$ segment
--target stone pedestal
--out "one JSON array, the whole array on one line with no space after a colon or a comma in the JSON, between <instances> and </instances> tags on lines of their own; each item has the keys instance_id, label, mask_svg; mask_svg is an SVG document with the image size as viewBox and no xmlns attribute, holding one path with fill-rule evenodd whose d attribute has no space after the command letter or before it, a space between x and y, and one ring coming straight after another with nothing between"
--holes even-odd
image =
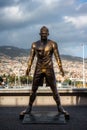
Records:
<instances>
[{"instance_id":1,"label":"stone pedestal","mask_svg":"<svg viewBox=\"0 0 87 130\"><path fill-rule=\"evenodd\" d=\"M32 124L30 123L35 124L41 124L39 123L48 124L46 123L53 124L66 124L65 116L63 114L59 114L56 112L33 112L30 114L25 114L23 121L23 124Z\"/></svg>"}]
</instances>

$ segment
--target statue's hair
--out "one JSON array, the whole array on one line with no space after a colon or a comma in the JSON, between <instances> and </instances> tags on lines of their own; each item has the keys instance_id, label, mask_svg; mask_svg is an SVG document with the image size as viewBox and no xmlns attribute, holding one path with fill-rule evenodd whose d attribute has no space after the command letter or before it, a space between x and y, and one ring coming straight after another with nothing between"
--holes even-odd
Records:
<instances>
[{"instance_id":1,"label":"statue's hair","mask_svg":"<svg viewBox=\"0 0 87 130\"><path fill-rule=\"evenodd\" d=\"M42 30L45 30L48 34L49 36L49 30L46 26L42 26L44 27L41 27L40 32L41 34Z\"/></svg>"}]
</instances>

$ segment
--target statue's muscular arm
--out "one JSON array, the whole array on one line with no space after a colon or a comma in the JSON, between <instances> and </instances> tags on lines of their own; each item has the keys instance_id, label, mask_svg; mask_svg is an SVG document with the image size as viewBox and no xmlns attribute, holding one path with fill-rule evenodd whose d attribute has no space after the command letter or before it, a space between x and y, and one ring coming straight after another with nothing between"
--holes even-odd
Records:
<instances>
[{"instance_id":1,"label":"statue's muscular arm","mask_svg":"<svg viewBox=\"0 0 87 130\"><path fill-rule=\"evenodd\" d=\"M58 47L56 42L52 42L53 49L54 55L56 59L57 63L62 74L62 76L64 76L64 72L62 67L62 63L60 57L59 50L58 52Z\"/></svg>"},{"instance_id":2,"label":"statue's muscular arm","mask_svg":"<svg viewBox=\"0 0 87 130\"><path fill-rule=\"evenodd\" d=\"M29 56L28 63L28 67L26 71L26 75L29 75L30 70L35 56L35 43L32 43L32 44Z\"/></svg>"}]
</instances>

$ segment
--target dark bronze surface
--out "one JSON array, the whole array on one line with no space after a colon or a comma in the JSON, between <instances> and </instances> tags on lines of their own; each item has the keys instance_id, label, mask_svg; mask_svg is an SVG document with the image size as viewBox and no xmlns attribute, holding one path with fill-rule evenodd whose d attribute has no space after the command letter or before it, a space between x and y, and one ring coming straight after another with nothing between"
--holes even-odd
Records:
<instances>
[{"instance_id":1,"label":"dark bronze surface","mask_svg":"<svg viewBox=\"0 0 87 130\"><path fill-rule=\"evenodd\" d=\"M44 80L45 78L46 85L50 86L51 89L53 93L53 97L57 105L58 111L62 113L62 114L69 115L62 107L60 102L60 98L59 94L57 90L56 84L56 80L53 67L53 58L52 60L53 55L54 55L58 64L60 71L62 75L63 76L64 76L64 72L63 70L61 61L58 49L57 43L52 40L48 39L49 31L47 27L43 26L40 31L40 38L41 36L40 40L36 41L37 42L32 43L32 45L29 58L28 63L28 67L26 71L26 75L28 76L31 69L31 66L33 62L35 56L37 57L37 61L34 75L33 80L32 87L32 91L31 91L29 104L27 108L23 114L28 113L32 112L31 111L32 106L34 101L36 97L36 92L39 86L43 85Z\"/></svg>"},{"instance_id":2,"label":"dark bronze surface","mask_svg":"<svg viewBox=\"0 0 87 130\"><path fill-rule=\"evenodd\" d=\"M28 66L28 70L30 70L34 57L37 56L37 60L36 67L33 80L33 85L37 86L35 85L39 86L43 85L44 78L45 76L45 80L48 86L49 85L50 87L50 80L52 84L55 84L55 81L56 83L55 79L53 67L53 63L52 58L53 54L54 54L58 64L59 68L62 73L63 74L64 74L63 72L62 65L58 51L57 44L56 42L55 44L55 42L51 40L47 40L44 44L44 42L38 41L32 44L32 46L29 59Z\"/></svg>"}]
</instances>

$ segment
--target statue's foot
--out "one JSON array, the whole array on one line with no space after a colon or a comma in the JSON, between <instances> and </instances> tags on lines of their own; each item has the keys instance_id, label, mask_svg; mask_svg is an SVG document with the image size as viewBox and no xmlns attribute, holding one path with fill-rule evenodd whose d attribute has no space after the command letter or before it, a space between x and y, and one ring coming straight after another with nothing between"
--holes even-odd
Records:
<instances>
[{"instance_id":1,"label":"statue's foot","mask_svg":"<svg viewBox=\"0 0 87 130\"><path fill-rule=\"evenodd\" d=\"M32 107L28 106L26 109L19 114L19 119L23 119L25 114L30 114L31 112Z\"/></svg>"},{"instance_id":2,"label":"statue's foot","mask_svg":"<svg viewBox=\"0 0 87 130\"><path fill-rule=\"evenodd\" d=\"M69 120L70 118L70 116L68 112L66 111L65 110L64 115L66 120Z\"/></svg>"},{"instance_id":3,"label":"statue's foot","mask_svg":"<svg viewBox=\"0 0 87 130\"><path fill-rule=\"evenodd\" d=\"M64 110L62 106L58 106L58 111L60 114L64 114L66 120L69 120L70 118L70 116L68 112Z\"/></svg>"},{"instance_id":4,"label":"statue's foot","mask_svg":"<svg viewBox=\"0 0 87 130\"><path fill-rule=\"evenodd\" d=\"M23 111L19 114L19 119L23 119L25 114L25 110Z\"/></svg>"}]
</instances>

